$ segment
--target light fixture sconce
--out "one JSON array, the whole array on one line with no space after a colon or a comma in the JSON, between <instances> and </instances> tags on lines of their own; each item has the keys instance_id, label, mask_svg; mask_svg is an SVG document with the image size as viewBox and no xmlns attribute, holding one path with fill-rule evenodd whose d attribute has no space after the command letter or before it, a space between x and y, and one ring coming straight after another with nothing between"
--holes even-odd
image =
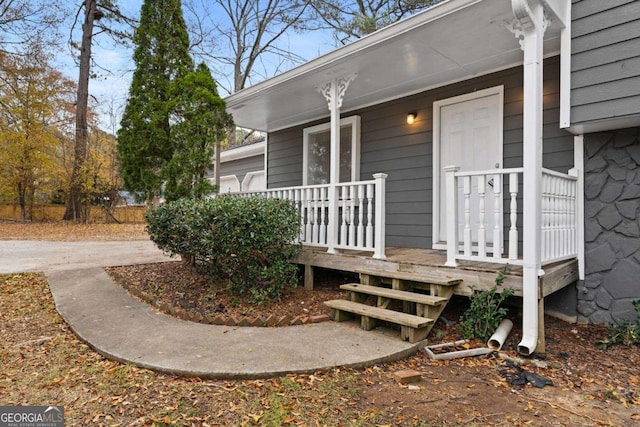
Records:
<instances>
[{"instance_id":1,"label":"light fixture sconce","mask_svg":"<svg viewBox=\"0 0 640 427\"><path fill-rule=\"evenodd\" d=\"M415 122L417 115L417 113L413 112L412 113L408 113L407 116L406 120L407 124L411 125L412 124Z\"/></svg>"}]
</instances>

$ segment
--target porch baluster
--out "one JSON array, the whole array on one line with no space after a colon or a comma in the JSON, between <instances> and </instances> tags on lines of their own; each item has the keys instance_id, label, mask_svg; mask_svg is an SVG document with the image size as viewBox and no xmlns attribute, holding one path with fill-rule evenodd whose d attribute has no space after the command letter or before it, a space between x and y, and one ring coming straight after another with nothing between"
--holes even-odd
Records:
<instances>
[{"instance_id":1,"label":"porch baluster","mask_svg":"<svg viewBox=\"0 0 640 427\"><path fill-rule=\"evenodd\" d=\"M318 211L320 205L318 196L319 191L317 187L313 189L312 206L312 243L319 243L319 223L318 225L320 215Z\"/></svg>"},{"instance_id":2,"label":"porch baluster","mask_svg":"<svg viewBox=\"0 0 640 427\"><path fill-rule=\"evenodd\" d=\"M472 256L472 243L471 220L471 177L469 176L462 177L463 183L464 205L464 232L463 236L464 244L464 256Z\"/></svg>"},{"instance_id":3,"label":"porch baluster","mask_svg":"<svg viewBox=\"0 0 640 427\"><path fill-rule=\"evenodd\" d=\"M572 202L573 198L573 192L574 182L568 182L565 184L567 191L565 204L566 208L566 231L565 240L566 253L572 253L573 249L572 222L572 217L574 205Z\"/></svg>"},{"instance_id":4,"label":"porch baluster","mask_svg":"<svg viewBox=\"0 0 640 427\"><path fill-rule=\"evenodd\" d=\"M563 223L561 240L563 244L562 248L562 255L569 253L570 249L570 215L571 211L570 200L571 182L563 181L563 190L562 209Z\"/></svg>"},{"instance_id":5,"label":"porch baluster","mask_svg":"<svg viewBox=\"0 0 640 427\"><path fill-rule=\"evenodd\" d=\"M362 185L358 185L358 207L359 205L358 216L357 236L358 244L359 248L364 246L364 229L363 216L365 207L364 202L364 193L365 187Z\"/></svg>"},{"instance_id":6,"label":"porch baluster","mask_svg":"<svg viewBox=\"0 0 640 427\"><path fill-rule=\"evenodd\" d=\"M553 221L552 234L553 238L552 245L552 257L558 257L561 243L559 239L561 233L561 229L562 223L561 223L562 193L561 183L558 178L554 177L552 181L553 183Z\"/></svg>"},{"instance_id":7,"label":"porch baluster","mask_svg":"<svg viewBox=\"0 0 640 427\"><path fill-rule=\"evenodd\" d=\"M509 243L509 260L515 260L518 258L518 240L517 217L517 206L518 184L518 173L509 173L509 190L511 199L510 202L510 220Z\"/></svg>"},{"instance_id":8,"label":"porch baluster","mask_svg":"<svg viewBox=\"0 0 640 427\"><path fill-rule=\"evenodd\" d=\"M304 191L306 195L305 200L306 213L305 228L305 241L308 243L313 243L312 224L313 211L312 200L312 189L306 189L302 191Z\"/></svg>"},{"instance_id":9,"label":"porch baluster","mask_svg":"<svg viewBox=\"0 0 640 427\"><path fill-rule=\"evenodd\" d=\"M494 181L493 185L494 205L494 218L493 241L493 258L501 258L501 249L502 245L501 238L501 231L500 227L501 221L500 214L502 210L501 208L502 198L501 200L502 192L501 174L495 174L493 179Z\"/></svg>"},{"instance_id":10,"label":"porch baluster","mask_svg":"<svg viewBox=\"0 0 640 427\"><path fill-rule=\"evenodd\" d=\"M553 216L553 205L552 176L547 176L546 185L543 186L543 190L545 195L543 199L546 203L546 210L544 207L542 212L545 212L546 220L543 224L543 237L544 241L543 250L544 255L549 258L553 258L552 244L553 240L552 236Z\"/></svg>"},{"instance_id":11,"label":"porch baluster","mask_svg":"<svg viewBox=\"0 0 640 427\"><path fill-rule=\"evenodd\" d=\"M356 244L356 224L355 226L356 193L357 187L353 185L349 187L349 205L350 203L349 212L349 244L353 246Z\"/></svg>"},{"instance_id":12,"label":"porch baluster","mask_svg":"<svg viewBox=\"0 0 640 427\"><path fill-rule=\"evenodd\" d=\"M543 252L543 256L549 258L553 258L552 245L553 206L552 187L552 176L548 176L543 185L543 212L544 220L542 224Z\"/></svg>"},{"instance_id":13,"label":"porch baluster","mask_svg":"<svg viewBox=\"0 0 640 427\"><path fill-rule=\"evenodd\" d=\"M299 236L299 242L301 243L305 241L305 229L304 222L305 218L303 196L305 190L297 189L294 192L294 198L297 211L298 209L300 229Z\"/></svg>"},{"instance_id":14,"label":"porch baluster","mask_svg":"<svg viewBox=\"0 0 640 427\"><path fill-rule=\"evenodd\" d=\"M485 216L485 211L486 175L478 175L478 183L479 205L479 218L478 241L478 256L482 258L486 257L486 239Z\"/></svg>"},{"instance_id":15,"label":"porch baluster","mask_svg":"<svg viewBox=\"0 0 640 427\"><path fill-rule=\"evenodd\" d=\"M326 219L327 211L327 205L328 203L327 198L327 194L328 190L325 186L319 189L320 195L320 220L319 239L318 243L325 245L327 241L327 217Z\"/></svg>"},{"instance_id":16,"label":"porch baluster","mask_svg":"<svg viewBox=\"0 0 640 427\"><path fill-rule=\"evenodd\" d=\"M341 188L341 196L340 205L341 213L342 219L341 217L340 238L340 245L348 245L347 238L347 226L348 208L347 204L348 194L348 189L346 185Z\"/></svg>"}]
</instances>

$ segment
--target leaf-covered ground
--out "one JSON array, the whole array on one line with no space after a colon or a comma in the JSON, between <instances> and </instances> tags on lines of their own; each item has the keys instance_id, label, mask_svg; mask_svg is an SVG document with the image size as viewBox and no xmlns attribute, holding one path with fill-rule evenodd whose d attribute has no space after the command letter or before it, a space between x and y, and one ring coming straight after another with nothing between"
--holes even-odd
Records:
<instances>
[{"instance_id":1,"label":"leaf-covered ground","mask_svg":"<svg viewBox=\"0 0 640 427\"><path fill-rule=\"evenodd\" d=\"M606 335L606 328L600 326L572 325L547 317L547 353L545 359L526 360L520 369L513 364L519 361L513 349L517 344L520 333L517 329L512 332L501 355L433 362L423 351L406 360L361 370L335 369L310 375L293 375L269 380L247 381L208 381L173 377L107 360L90 349L70 331L56 312L45 278L35 274L0 275L0 403L4 405L64 405L67 426L207 426L525 426L587 426L602 425L625 426L640 425L640 348L618 346L606 351L597 349L595 343ZM456 324L447 326L439 322L430 337L432 342L453 340L458 337ZM402 386L393 375L402 369L413 369L422 374L422 381ZM553 381L554 385L537 388L529 384L517 385L515 379L524 377L522 371ZM458 299L445 313L446 319L455 320L466 302ZM516 325L520 323L517 313L512 313Z\"/></svg>"},{"instance_id":2,"label":"leaf-covered ground","mask_svg":"<svg viewBox=\"0 0 640 427\"><path fill-rule=\"evenodd\" d=\"M132 224L107 224L95 223L83 224L71 222L24 222L0 220L0 240L36 240L59 241L80 241L89 240L112 241L145 240L149 238L145 230L145 224L140 223Z\"/></svg>"}]
</instances>

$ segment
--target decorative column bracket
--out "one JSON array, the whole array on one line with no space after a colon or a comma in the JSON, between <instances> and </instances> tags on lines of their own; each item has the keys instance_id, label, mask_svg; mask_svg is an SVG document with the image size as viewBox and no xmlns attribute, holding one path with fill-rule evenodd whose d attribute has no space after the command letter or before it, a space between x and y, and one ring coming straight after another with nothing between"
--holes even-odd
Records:
<instances>
[{"instance_id":1,"label":"decorative column bracket","mask_svg":"<svg viewBox=\"0 0 640 427\"><path fill-rule=\"evenodd\" d=\"M357 72L342 78L329 81L317 87L317 91L323 95L328 104L328 107L330 111L341 108L344 96L351 82L357 77Z\"/></svg>"},{"instance_id":2,"label":"decorative column bracket","mask_svg":"<svg viewBox=\"0 0 640 427\"><path fill-rule=\"evenodd\" d=\"M528 16L525 18L514 18L509 22L504 24L504 27L514 35L518 41L520 46L520 50L524 51L524 39L526 31L534 30L534 25ZM545 12L544 15L542 33L546 32L546 30L551 24L551 20Z\"/></svg>"}]
</instances>

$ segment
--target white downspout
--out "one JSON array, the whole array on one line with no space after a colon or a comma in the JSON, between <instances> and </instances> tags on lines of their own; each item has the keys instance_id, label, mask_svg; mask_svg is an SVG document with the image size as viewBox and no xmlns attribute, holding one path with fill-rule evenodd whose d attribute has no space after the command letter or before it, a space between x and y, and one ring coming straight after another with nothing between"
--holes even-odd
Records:
<instances>
[{"instance_id":1,"label":"white downspout","mask_svg":"<svg viewBox=\"0 0 640 427\"><path fill-rule=\"evenodd\" d=\"M576 169L578 174L577 191L577 234L576 239L578 258L578 262L579 280L585 280L585 246L584 229L585 219L584 180L585 176L584 171L584 135L576 135L574 138L574 169Z\"/></svg>"},{"instance_id":2,"label":"white downspout","mask_svg":"<svg viewBox=\"0 0 640 427\"><path fill-rule=\"evenodd\" d=\"M517 351L528 356L535 351L538 340L539 318L538 307L539 297L539 278L541 274L541 202L543 103L542 95L543 81L543 38L546 24L543 7L538 0L534 0L533 6L529 6L527 0L512 0L513 11L524 32L523 46L524 54L524 95L523 118L523 179L526 190L523 197L523 326L523 335Z\"/></svg>"}]
</instances>

